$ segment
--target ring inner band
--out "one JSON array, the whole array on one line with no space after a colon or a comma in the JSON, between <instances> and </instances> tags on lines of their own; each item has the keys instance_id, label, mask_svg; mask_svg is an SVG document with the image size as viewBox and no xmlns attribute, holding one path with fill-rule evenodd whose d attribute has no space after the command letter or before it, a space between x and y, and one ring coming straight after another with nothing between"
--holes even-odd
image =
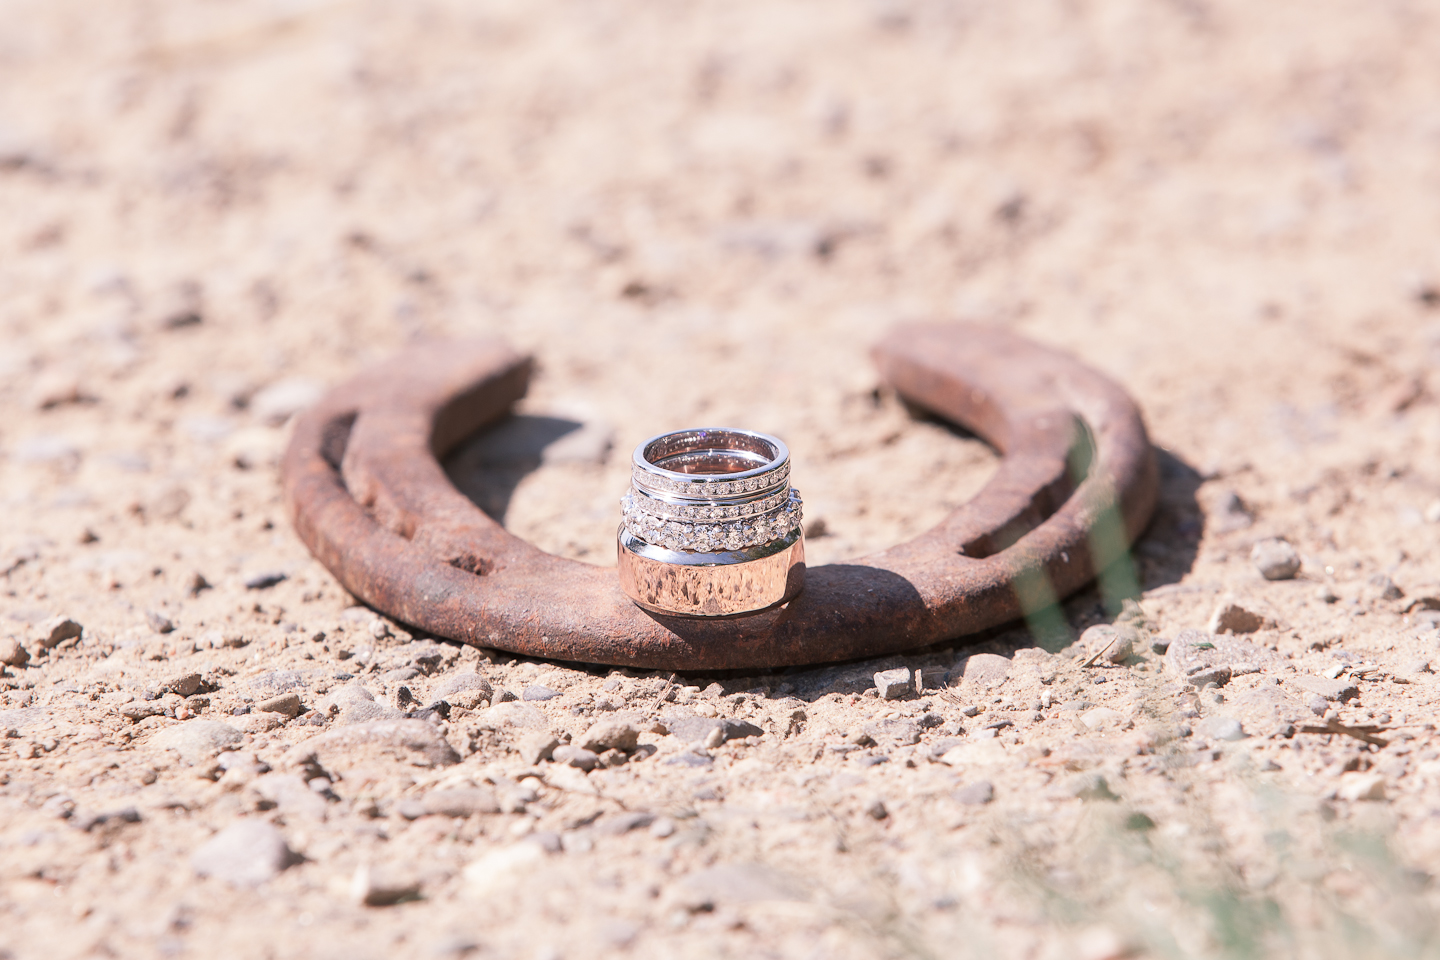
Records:
<instances>
[{"instance_id":1,"label":"ring inner band","mask_svg":"<svg viewBox=\"0 0 1440 960\"><path fill-rule=\"evenodd\" d=\"M775 446L759 437L724 431L705 430L701 431L684 431L663 437L646 446L643 459L658 468L678 473L716 475L740 473L761 468L773 462L780 455Z\"/></svg>"}]
</instances>

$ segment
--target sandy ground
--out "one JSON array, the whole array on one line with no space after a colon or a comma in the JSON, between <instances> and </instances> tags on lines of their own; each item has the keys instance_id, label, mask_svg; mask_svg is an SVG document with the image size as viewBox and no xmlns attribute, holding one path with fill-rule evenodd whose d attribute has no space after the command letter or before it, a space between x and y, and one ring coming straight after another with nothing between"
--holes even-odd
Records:
<instances>
[{"instance_id":1,"label":"sandy ground","mask_svg":"<svg viewBox=\"0 0 1440 960\"><path fill-rule=\"evenodd\" d=\"M1440 868L1440 736L1435 729L1440 602L1440 32L1435 7L1417 2L686 2L370 3L3 0L0 61L0 653L15 661L0 678L0 957L1035 957L1413 957L1440 951L1432 877ZM1162 454L1162 507L1134 553L1143 592L1135 657L1083 668L1081 631L1110 617L1093 590L1066 603L1064 636L1033 637L1022 627L905 658L743 677L676 677L533 662L433 641L357 606L290 532L275 468L291 416L329 386L418 338L490 333L535 353L541 370L509 434L480 438L450 461L455 483L519 534L558 554L609 565L628 452L640 438L674 427L723 422L776 432L790 442L820 564L912 537L980 488L997 460L981 443L910 415L878 385L866 349L893 322L918 318L996 323L1077 354L1134 392ZM1299 552L1298 577L1266 581L1250 558L1253 544L1277 536ZM924 689L894 702L875 697L876 670L916 669ZM1197 637L1231 601L1254 614L1253 633ZM1227 668L1219 687L1185 683L1186 657Z\"/></svg>"}]
</instances>

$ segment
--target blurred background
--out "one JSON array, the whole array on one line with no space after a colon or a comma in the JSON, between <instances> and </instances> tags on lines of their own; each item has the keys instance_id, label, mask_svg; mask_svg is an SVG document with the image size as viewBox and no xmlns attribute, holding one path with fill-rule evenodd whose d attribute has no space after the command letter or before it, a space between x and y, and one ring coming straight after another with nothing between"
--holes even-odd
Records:
<instances>
[{"instance_id":1,"label":"blurred background","mask_svg":"<svg viewBox=\"0 0 1440 960\"><path fill-rule=\"evenodd\" d=\"M1368 431L1346 434L1346 412L1411 408L1440 354L1436 246L1440 137L1432 10L1423 2L1270 7L1214 2L1062 2L1009 5L921 0L767 4L138 2L107 6L8 0L0 52L0 365L9 416L0 443L23 459L63 462L75 450L184 471L217 457L269 461L279 441L265 433L321 388L416 337L495 334L537 354L542 368L526 410L592 426L586 439L548 459L572 464L527 481L506 503L513 527L558 552L604 564L626 454L644 436L694 422L743 424L791 439L811 509L833 535L817 559L862 553L923 529L975 489L993 462L979 445L941 444L903 417L885 416L865 350L896 319L953 318L1008 325L1074 351L1136 392L1160 443L1202 474L1304 451L1303 484L1350 442L1375 445ZM866 489L898 483L915 493L903 510L858 513ZM134 453L163 424L168 454ZM1429 500L1416 489L1401 506L1422 517ZM15 419L44 409L40 431Z\"/></svg>"}]
</instances>

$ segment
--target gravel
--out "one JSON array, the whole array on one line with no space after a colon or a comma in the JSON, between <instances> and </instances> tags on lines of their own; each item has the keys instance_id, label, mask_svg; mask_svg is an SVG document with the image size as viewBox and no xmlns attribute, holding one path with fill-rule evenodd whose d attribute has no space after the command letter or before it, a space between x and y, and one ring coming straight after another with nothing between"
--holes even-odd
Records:
<instances>
[{"instance_id":1,"label":"gravel","mask_svg":"<svg viewBox=\"0 0 1440 960\"><path fill-rule=\"evenodd\" d=\"M522 695L522 699L527 702L542 702L550 700L560 696L559 692L547 687L541 685L527 686L523 691Z\"/></svg>"}]
</instances>

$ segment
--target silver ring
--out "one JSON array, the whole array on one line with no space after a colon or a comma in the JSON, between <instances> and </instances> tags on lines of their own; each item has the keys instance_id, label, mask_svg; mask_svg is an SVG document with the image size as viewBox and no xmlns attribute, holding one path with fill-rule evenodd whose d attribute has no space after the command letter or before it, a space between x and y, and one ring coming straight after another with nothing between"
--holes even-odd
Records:
<instances>
[{"instance_id":1,"label":"silver ring","mask_svg":"<svg viewBox=\"0 0 1440 960\"><path fill-rule=\"evenodd\" d=\"M616 537L621 585L632 601L653 612L691 616L728 616L762 610L793 599L803 586L804 564L801 497L789 484L790 464L788 447L776 437L752 431L722 428L702 428L657 435L638 445L632 458L632 484L622 500L623 519Z\"/></svg>"}]
</instances>

